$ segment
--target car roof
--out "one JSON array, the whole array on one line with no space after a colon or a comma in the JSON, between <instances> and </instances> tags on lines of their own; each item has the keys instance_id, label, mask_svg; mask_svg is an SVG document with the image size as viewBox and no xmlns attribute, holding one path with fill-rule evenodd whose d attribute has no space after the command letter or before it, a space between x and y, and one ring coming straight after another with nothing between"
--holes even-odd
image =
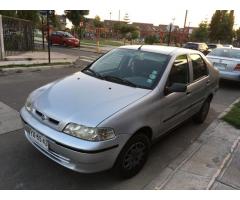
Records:
<instances>
[{"instance_id":1,"label":"car roof","mask_svg":"<svg viewBox=\"0 0 240 200\"><path fill-rule=\"evenodd\" d=\"M167 55L184 54L193 53L197 53L199 54L200 52L196 50L189 49L177 47L168 46L152 45L125 45L127 46L122 46L118 48L130 49L137 50L141 47L141 50L144 51L156 53L167 54Z\"/></svg>"},{"instance_id":2,"label":"car roof","mask_svg":"<svg viewBox=\"0 0 240 200\"><path fill-rule=\"evenodd\" d=\"M234 47L226 47L222 46L224 47L220 47L216 49L224 49L228 50L231 49L236 50L240 50L240 48Z\"/></svg>"},{"instance_id":3,"label":"car roof","mask_svg":"<svg viewBox=\"0 0 240 200\"><path fill-rule=\"evenodd\" d=\"M185 44L205 44L207 43L201 42L188 42Z\"/></svg>"}]
</instances>

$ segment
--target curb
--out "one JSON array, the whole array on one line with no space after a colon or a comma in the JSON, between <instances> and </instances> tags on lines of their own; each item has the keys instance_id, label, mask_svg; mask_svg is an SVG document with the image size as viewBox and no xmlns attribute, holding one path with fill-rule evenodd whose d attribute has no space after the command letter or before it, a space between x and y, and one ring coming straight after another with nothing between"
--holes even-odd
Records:
<instances>
[{"instance_id":1,"label":"curb","mask_svg":"<svg viewBox=\"0 0 240 200\"><path fill-rule=\"evenodd\" d=\"M19 58L14 58L8 57L10 58L5 58L4 61L32 61L39 60L46 61L49 59L46 57L33 58L29 57L24 58L18 57ZM58 57L60 58L51 58L51 60L69 60L73 58L62 58Z\"/></svg>"},{"instance_id":2,"label":"curb","mask_svg":"<svg viewBox=\"0 0 240 200\"><path fill-rule=\"evenodd\" d=\"M0 69L0 76L4 74L5 76L6 74L21 73L26 71L35 72L33 71L38 71L50 69L55 69L68 67L72 67L72 64L62 64L60 65L47 65L41 66L25 67L20 67L4 68Z\"/></svg>"},{"instance_id":3,"label":"curb","mask_svg":"<svg viewBox=\"0 0 240 200\"><path fill-rule=\"evenodd\" d=\"M142 189L153 189L157 190L164 189L211 189L218 178L226 168L232 158L234 152L238 145L240 141L240 136L239 131L221 119L227 112L229 112L233 105L240 101L240 98L238 98L215 119L203 132L199 138L195 140L192 144L168 164L166 168L157 176L145 187ZM209 161L212 155L218 155L216 156L218 159L217 164L211 161L214 159ZM221 131L226 129L229 131L227 137ZM212 151L208 152L206 149L210 147ZM214 143L213 147L209 146ZM216 145L216 149L214 149L214 145ZM211 164L214 166L207 166ZM208 154L203 154L207 152ZM220 143L220 146L217 144Z\"/></svg>"},{"instance_id":4,"label":"curb","mask_svg":"<svg viewBox=\"0 0 240 200\"><path fill-rule=\"evenodd\" d=\"M78 49L81 51L90 52L98 54L103 54L109 51L101 50L101 48L99 52L97 52L95 48L95 50L87 49L81 49L81 47ZM84 46L84 48L85 48L85 47ZM93 49L94 49L94 48L93 47Z\"/></svg>"}]
</instances>

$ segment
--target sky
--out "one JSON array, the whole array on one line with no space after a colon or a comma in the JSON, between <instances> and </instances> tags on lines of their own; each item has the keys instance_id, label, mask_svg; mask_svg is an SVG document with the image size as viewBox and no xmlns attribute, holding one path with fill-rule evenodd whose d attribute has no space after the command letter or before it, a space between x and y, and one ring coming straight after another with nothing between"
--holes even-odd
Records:
<instances>
[{"instance_id":1,"label":"sky","mask_svg":"<svg viewBox=\"0 0 240 200\"><path fill-rule=\"evenodd\" d=\"M110 20L110 12L111 14L111 20L118 20L119 16L119 10L120 10L120 18L122 21L126 13L127 13L131 22L137 22L152 23L155 25L164 24L168 24L172 22L176 25L183 27L184 25L184 21L186 10L182 9L171 9L171 13L166 9L153 8L150 10L145 10L140 8L136 9L133 7L128 7L127 9L118 9L104 8L94 8L90 9L90 14L86 17L93 18L98 14L102 20L106 19ZM187 19L186 26L190 26L197 27L200 22L204 20L210 21L212 16L216 9L205 9L200 12L195 9L189 9ZM235 28L240 27L240 10L235 10ZM57 13L62 14L64 10L57 10ZM68 23L68 27L71 26L69 22Z\"/></svg>"},{"instance_id":2,"label":"sky","mask_svg":"<svg viewBox=\"0 0 240 200\"><path fill-rule=\"evenodd\" d=\"M15 10L56 10L58 14L62 14L64 10L90 10L90 15L87 17L94 17L98 14L102 20L106 19L110 19L110 12L112 13L111 20L118 20L118 12L121 11L121 20L127 12L132 23L133 22L139 22L152 23L156 25L163 24L168 24L172 22L175 17L174 24L183 27L184 21L185 11L188 10L188 14L187 25L194 26L196 27L201 21L206 19L211 20L211 17L215 10L235 10L235 28L240 27L240 0L69 0L65 1L47 0L9 0L1 2L1 9Z\"/></svg>"}]
</instances>

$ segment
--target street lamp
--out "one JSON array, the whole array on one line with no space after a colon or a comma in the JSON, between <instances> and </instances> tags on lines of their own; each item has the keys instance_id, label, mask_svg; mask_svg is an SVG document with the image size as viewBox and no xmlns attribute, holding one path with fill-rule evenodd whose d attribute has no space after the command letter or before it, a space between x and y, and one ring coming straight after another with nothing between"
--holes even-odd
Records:
<instances>
[{"instance_id":1,"label":"street lamp","mask_svg":"<svg viewBox=\"0 0 240 200\"><path fill-rule=\"evenodd\" d=\"M175 17L172 19L172 23L170 23L169 31L168 42L168 46L170 46L171 39L171 35L172 29L174 25Z\"/></svg>"}]
</instances>

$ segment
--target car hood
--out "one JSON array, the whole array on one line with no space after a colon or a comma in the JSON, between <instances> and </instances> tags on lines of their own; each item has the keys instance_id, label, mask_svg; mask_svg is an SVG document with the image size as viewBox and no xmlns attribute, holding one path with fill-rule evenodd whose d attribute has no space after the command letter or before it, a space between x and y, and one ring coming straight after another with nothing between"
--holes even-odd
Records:
<instances>
[{"instance_id":1,"label":"car hood","mask_svg":"<svg viewBox=\"0 0 240 200\"><path fill-rule=\"evenodd\" d=\"M105 119L132 103L136 101L149 93L152 90L131 87L110 82L93 77L80 72L54 82L46 87L40 88L37 96L38 91L35 91L32 100L34 107L45 115L63 123L67 123L71 122L85 125L95 127Z\"/></svg>"}]
</instances>

